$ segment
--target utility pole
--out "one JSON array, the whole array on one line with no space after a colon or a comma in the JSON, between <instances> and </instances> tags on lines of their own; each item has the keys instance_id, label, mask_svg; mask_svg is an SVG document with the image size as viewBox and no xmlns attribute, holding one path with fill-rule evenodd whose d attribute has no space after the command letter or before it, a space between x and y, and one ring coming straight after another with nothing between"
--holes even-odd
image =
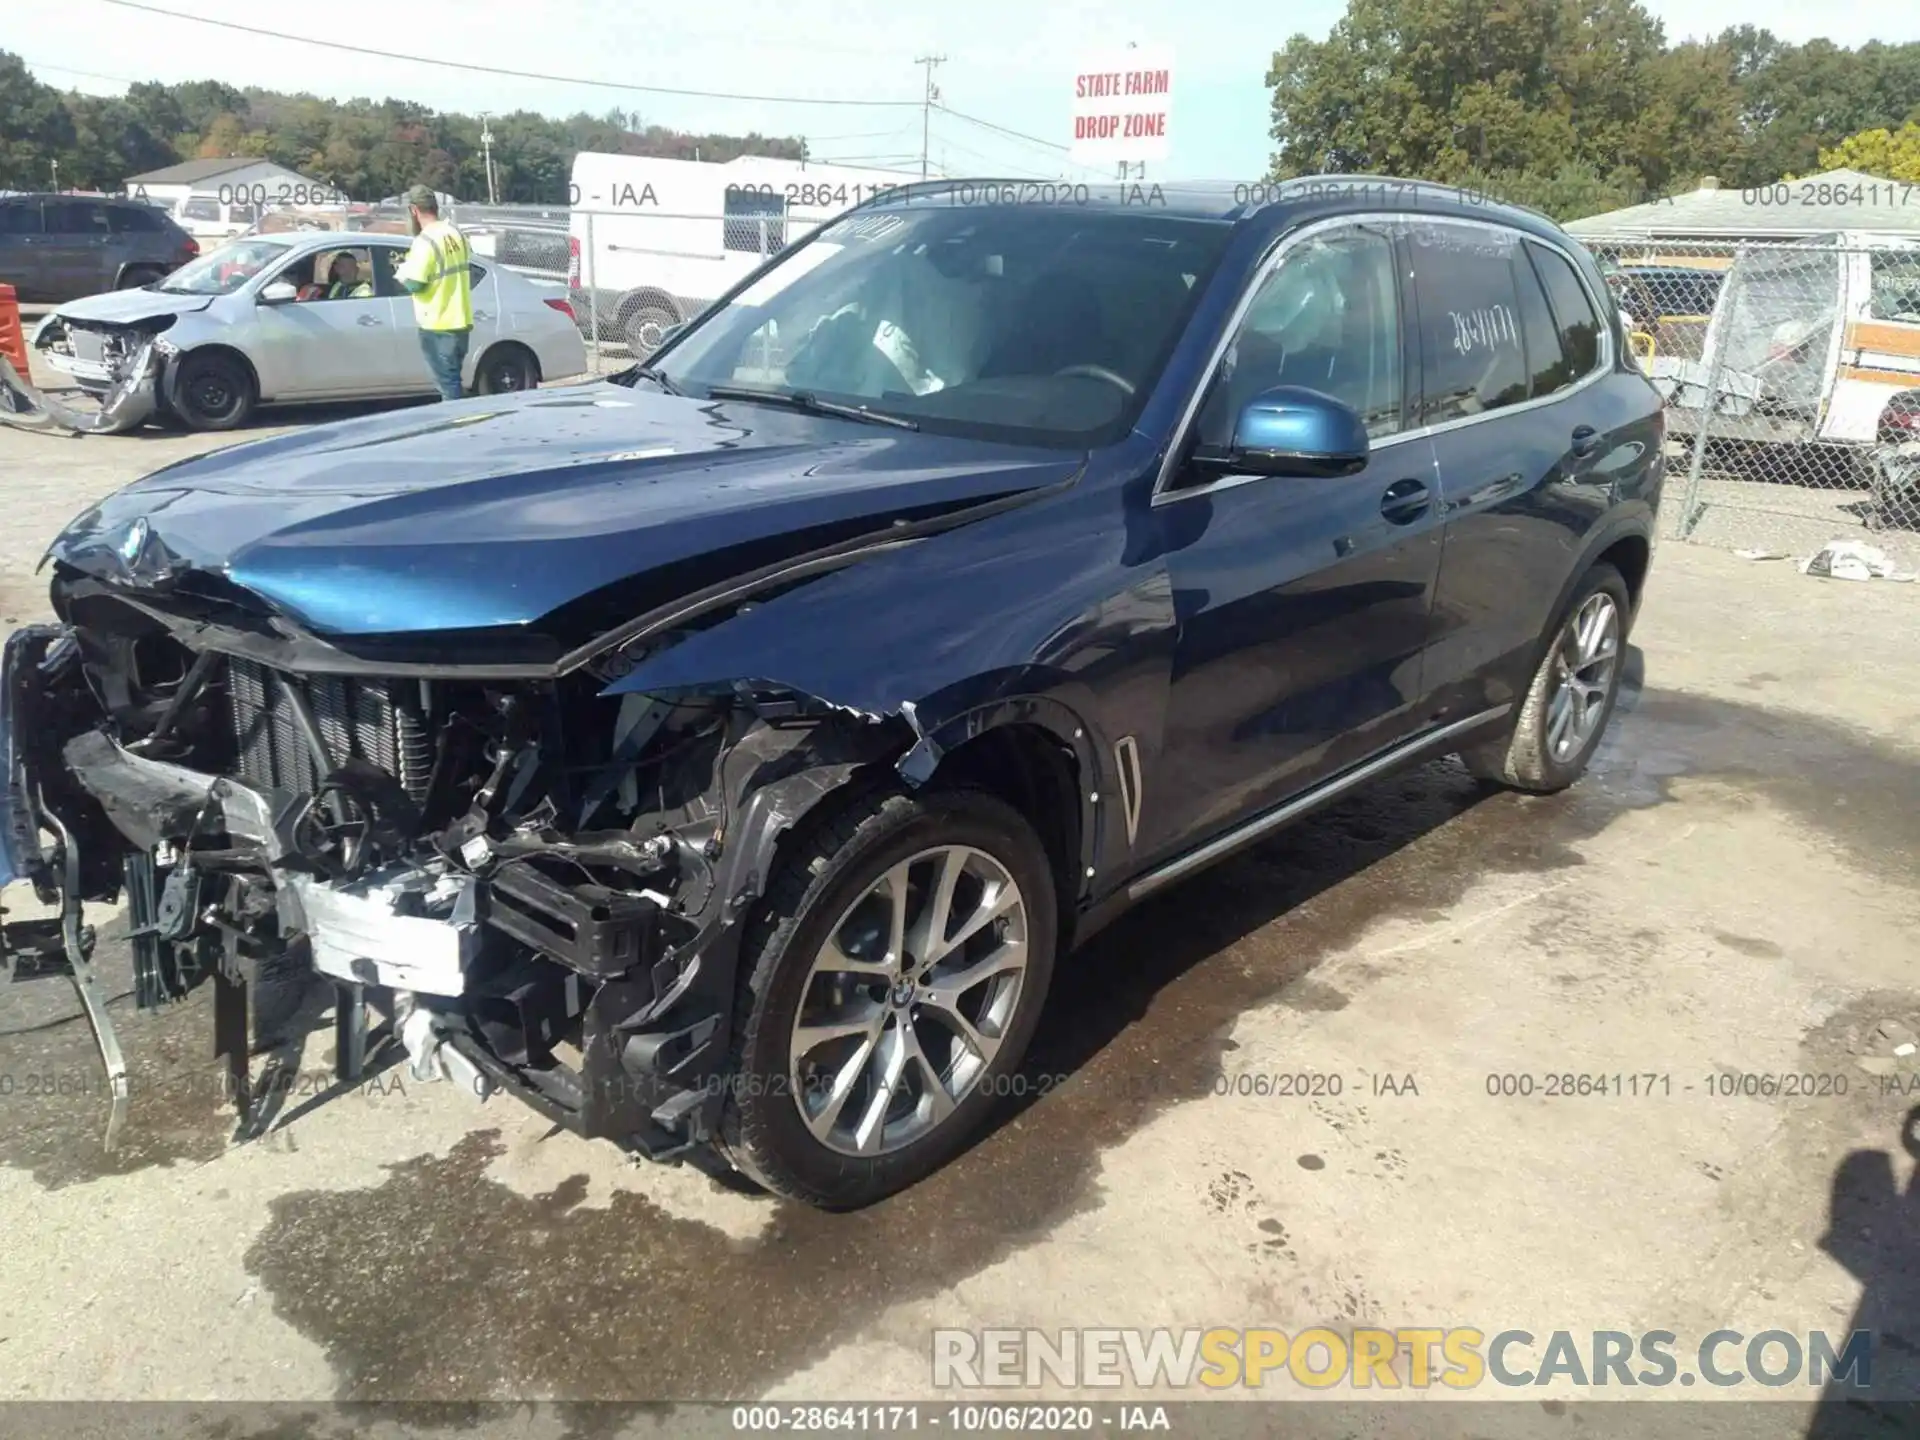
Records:
<instances>
[{"instance_id":1,"label":"utility pole","mask_svg":"<svg viewBox=\"0 0 1920 1440\"><path fill-rule=\"evenodd\" d=\"M489 206L497 203L494 171L491 156L492 136L487 112L481 112L482 126L481 140L483 147L484 165L488 190Z\"/></svg>"},{"instance_id":2,"label":"utility pole","mask_svg":"<svg viewBox=\"0 0 1920 1440\"><path fill-rule=\"evenodd\" d=\"M944 55L917 57L914 63L925 67L925 84L923 100L923 133L921 157L921 177L924 182L928 177L928 159L931 105L939 96L933 81L933 69L947 59Z\"/></svg>"}]
</instances>

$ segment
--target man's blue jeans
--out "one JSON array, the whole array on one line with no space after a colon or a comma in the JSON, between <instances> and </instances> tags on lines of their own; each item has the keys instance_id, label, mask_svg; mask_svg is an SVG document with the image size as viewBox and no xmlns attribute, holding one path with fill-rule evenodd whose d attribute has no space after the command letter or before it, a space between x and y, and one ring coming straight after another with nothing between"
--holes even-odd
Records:
<instances>
[{"instance_id":1,"label":"man's blue jeans","mask_svg":"<svg viewBox=\"0 0 1920 1440\"><path fill-rule=\"evenodd\" d=\"M435 331L419 329L420 345L442 400L456 400L462 397L461 376L471 333L470 329Z\"/></svg>"}]
</instances>

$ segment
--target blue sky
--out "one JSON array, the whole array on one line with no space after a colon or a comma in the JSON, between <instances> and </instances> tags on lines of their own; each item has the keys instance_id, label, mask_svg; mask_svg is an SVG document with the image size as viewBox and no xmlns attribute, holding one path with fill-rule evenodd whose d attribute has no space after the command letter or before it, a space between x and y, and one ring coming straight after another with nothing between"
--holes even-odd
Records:
<instances>
[{"instance_id":1,"label":"blue sky","mask_svg":"<svg viewBox=\"0 0 1920 1440\"><path fill-rule=\"evenodd\" d=\"M89 0L8 0L3 47L21 55L49 83L101 93L122 89L126 79L211 79L333 96L399 96L448 110L638 111L643 121L686 129L807 135L820 158L917 165L921 139L919 55L944 54L935 81L950 108L1065 146L1073 74L1080 56L1137 42L1173 46L1177 67L1172 156L1154 167L1154 178L1252 179L1265 172L1271 149L1265 72L1273 51L1296 31L1322 38L1344 9L1344 0L1311 0L1289 7L1235 0L1115 0L1097 5L1088 0L971 0L959 5L893 0L712 0L698 6L618 5L602 0L464 0L421 7L382 0L323 0L307 6L267 6L245 0L150 0L161 7L398 51L415 46L410 16L433 15L427 31L446 58L609 81L824 99L864 98L916 102L896 108L704 100L469 74L253 37ZM1752 22L1794 41L1821 35L1843 44L1920 39L1920 6L1806 5L1804 0L1649 0L1673 38ZM949 172L1095 178L1101 173L1071 164L1063 149L1014 138L935 112L931 127L931 161Z\"/></svg>"}]
</instances>

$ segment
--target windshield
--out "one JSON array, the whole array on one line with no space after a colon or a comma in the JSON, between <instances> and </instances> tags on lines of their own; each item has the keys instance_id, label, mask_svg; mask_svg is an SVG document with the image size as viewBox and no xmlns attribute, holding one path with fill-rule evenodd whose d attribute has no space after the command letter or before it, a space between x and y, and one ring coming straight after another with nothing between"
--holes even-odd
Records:
<instances>
[{"instance_id":1,"label":"windshield","mask_svg":"<svg viewBox=\"0 0 1920 1440\"><path fill-rule=\"evenodd\" d=\"M952 207L938 194L850 215L830 225L668 348L655 366L678 388L749 387L818 398L911 419L928 430L1040 444L1097 445L1123 434L1152 388L1230 232L1224 223L1140 213L1032 206Z\"/></svg>"},{"instance_id":2,"label":"windshield","mask_svg":"<svg viewBox=\"0 0 1920 1440\"><path fill-rule=\"evenodd\" d=\"M203 295L221 295L233 293L264 269L277 265L287 255L288 242L250 238L214 250L170 274L158 288L164 292Z\"/></svg>"}]
</instances>

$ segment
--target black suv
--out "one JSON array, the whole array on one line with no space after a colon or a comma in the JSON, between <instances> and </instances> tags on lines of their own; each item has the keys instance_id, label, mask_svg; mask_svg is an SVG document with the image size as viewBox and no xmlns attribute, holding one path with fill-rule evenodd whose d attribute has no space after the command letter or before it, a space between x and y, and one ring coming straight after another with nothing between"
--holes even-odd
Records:
<instances>
[{"instance_id":1,"label":"black suv","mask_svg":"<svg viewBox=\"0 0 1920 1440\"><path fill-rule=\"evenodd\" d=\"M21 302L58 303L110 290L134 288L155 282L199 253L199 244L166 213L150 203L128 199L51 193L0 196L0 282L13 284Z\"/></svg>"}]
</instances>

